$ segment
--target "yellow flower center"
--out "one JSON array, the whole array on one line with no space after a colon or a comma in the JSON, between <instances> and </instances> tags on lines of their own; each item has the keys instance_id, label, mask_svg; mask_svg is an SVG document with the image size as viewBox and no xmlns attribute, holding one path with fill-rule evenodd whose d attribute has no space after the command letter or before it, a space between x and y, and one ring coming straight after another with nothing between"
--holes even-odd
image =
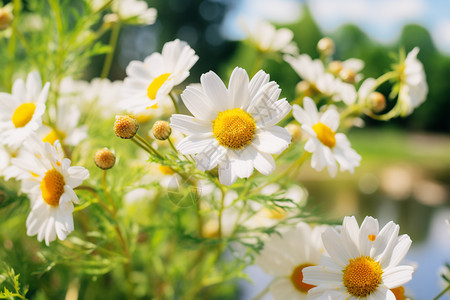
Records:
<instances>
[{"instance_id":1,"label":"yellow flower center","mask_svg":"<svg viewBox=\"0 0 450 300\"><path fill-rule=\"evenodd\" d=\"M265 208L265 212L268 218L273 219L283 219L287 215L286 211L282 209L283 208L276 206L274 206L269 209L270 208Z\"/></svg>"},{"instance_id":2,"label":"yellow flower center","mask_svg":"<svg viewBox=\"0 0 450 300\"><path fill-rule=\"evenodd\" d=\"M303 282L303 275L302 270L307 267L312 266L314 265L312 264L304 264L297 266L293 271L290 277L292 283L297 290L301 292L306 294L309 290L315 287L315 285L313 285L307 284Z\"/></svg>"},{"instance_id":3,"label":"yellow flower center","mask_svg":"<svg viewBox=\"0 0 450 300\"><path fill-rule=\"evenodd\" d=\"M219 113L217 117L213 122L213 133L220 145L235 149L240 149L247 145L253 138L256 127L255 121L251 115L240 108L234 108Z\"/></svg>"},{"instance_id":4,"label":"yellow flower center","mask_svg":"<svg viewBox=\"0 0 450 300\"><path fill-rule=\"evenodd\" d=\"M55 207L59 205L60 198L64 191L64 187L65 183L63 175L54 169L53 169L46 172L44 177L42 180L40 187L42 192L42 196L45 202L49 205Z\"/></svg>"},{"instance_id":5,"label":"yellow flower center","mask_svg":"<svg viewBox=\"0 0 450 300\"><path fill-rule=\"evenodd\" d=\"M395 288L389 290L395 295L395 299L398 300L404 300L406 299L404 295L404 287L402 286Z\"/></svg>"},{"instance_id":6,"label":"yellow flower center","mask_svg":"<svg viewBox=\"0 0 450 300\"><path fill-rule=\"evenodd\" d=\"M327 126L320 122L312 126L312 129L316 132L317 136L317 137L321 143L329 147L329 148L333 148L335 145L336 141L335 136L335 132L334 132Z\"/></svg>"},{"instance_id":7,"label":"yellow flower center","mask_svg":"<svg viewBox=\"0 0 450 300\"><path fill-rule=\"evenodd\" d=\"M161 173L165 175L173 175L175 173L170 167L163 165L161 165L158 167Z\"/></svg>"},{"instance_id":8,"label":"yellow flower center","mask_svg":"<svg viewBox=\"0 0 450 300\"><path fill-rule=\"evenodd\" d=\"M154 79L153 80L149 85L147 89L147 94L149 98L149 99L153 100L156 99L156 95L158 91L161 87L166 81L171 74L172 73L164 73Z\"/></svg>"},{"instance_id":9,"label":"yellow flower center","mask_svg":"<svg viewBox=\"0 0 450 300\"><path fill-rule=\"evenodd\" d=\"M44 136L43 142L47 142L53 145L56 140L64 140L66 136L66 134L65 133L58 130L51 129L53 130L45 137Z\"/></svg>"},{"instance_id":10,"label":"yellow flower center","mask_svg":"<svg viewBox=\"0 0 450 300\"><path fill-rule=\"evenodd\" d=\"M23 103L15 110L12 117L12 121L14 125L16 128L23 127L28 124L28 122L32 119L36 106L34 103Z\"/></svg>"},{"instance_id":11,"label":"yellow flower center","mask_svg":"<svg viewBox=\"0 0 450 300\"><path fill-rule=\"evenodd\" d=\"M346 267L343 272L343 282L347 289L348 293L354 296L359 297L365 297L369 295L375 291L381 282L383 272L379 263L375 261L370 257L361 256L357 258L349 260L349 263Z\"/></svg>"}]
</instances>

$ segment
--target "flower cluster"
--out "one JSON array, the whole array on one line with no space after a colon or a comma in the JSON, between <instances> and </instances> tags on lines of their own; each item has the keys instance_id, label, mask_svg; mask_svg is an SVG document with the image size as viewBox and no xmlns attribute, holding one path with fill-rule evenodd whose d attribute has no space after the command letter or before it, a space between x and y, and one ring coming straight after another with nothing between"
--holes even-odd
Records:
<instances>
[{"instance_id":1,"label":"flower cluster","mask_svg":"<svg viewBox=\"0 0 450 300\"><path fill-rule=\"evenodd\" d=\"M52 247L45 248L46 272L59 264L66 264L84 274L97 277L109 273L108 281L126 282L126 287L116 287L129 298L198 299L229 279L241 276L241 269L254 263L276 278L267 289L277 299L403 299L403 285L411 280L415 266L402 262L412 242L408 235L399 235L399 226L391 221L380 229L377 219L366 217L360 227L354 217L345 217L342 226L333 226L313 210L309 192L297 178L298 171L307 161L315 171L327 170L330 177L339 176L337 171L354 173L362 159L346 134L351 127L364 125L363 118L386 120L411 114L425 100L428 90L422 63L417 59L418 47L401 57L393 69L377 78L365 78L364 61L354 58L341 61L333 57L335 47L332 39L324 38L317 44L321 57L316 59L298 51L292 30L278 29L266 22L259 23L255 31L242 21L256 57L253 72L235 65L226 80L212 70L194 79L190 71L200 58L187 42L177 39L164 44L160 52L154 52L142 60L132 60L125 69L125 79L112 82L108 79L121 26L153 24L156 18L156 10L137 0L102 1L92 0L85 3L91 19L102 24L98 29L84 19L73 27L59 24L60 36L70 36L69 43L64 39L56 41L55 65L30 72L26 79L16 79L10 92L0 93L0 174L14 194L25 193L30 210L24 222L27 234ZM281 86L261 66L269 59L296 72L301 79L296 86ZM101 77L86 81L77 78L90 58L107 52ZM388 82L392 83L394 103L386 107L386 98L376 89ZM50 1L54 16L59 16L63 6L57 1ZM102 47L100 37L110 30L110 47ZM286 90L296 94L292 99L281 96ZM235 260L230 263L223 253L231 253Z\"/></svg>"}]
</instances>

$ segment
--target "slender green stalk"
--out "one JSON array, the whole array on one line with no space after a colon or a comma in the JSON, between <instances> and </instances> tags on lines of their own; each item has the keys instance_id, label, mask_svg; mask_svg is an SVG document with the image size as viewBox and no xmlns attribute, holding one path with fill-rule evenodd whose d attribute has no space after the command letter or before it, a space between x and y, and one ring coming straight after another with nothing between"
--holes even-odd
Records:
<instances>
[{"instance_id":1,"label":"slender green stalk","mask_svg":"<svg viewBox=\"0 0 450 300\"><path fill-rule=\"evenodd\" d=\"M112 210L114 217L116 217L117 211L117 209L113 200L110 195L108 188L107 189L106 178L107 170L103 170L102 181L102 186L106 196L112 208Z\"/></svg>"},{"instance_id":2,"label":"slender green stalk","mask_svg":"<svg viewBox=\"0 0 450 300\"><path fill-rule=\"evenodd\" d=\"M155 149L142 137L138 134L136 134L133 139L136 138L138 140L154 153L157 157L161 159L164 157Z\"/></svg>"},{"instance_id":3,"label":"slender green stalk","mask_svg":"<svg viewBox=\"0 0 450 300\"><path fill-rule=\"evenodd\" d=\"M431 300L436 300L443 296L446 292L450 291L450 284L448 284L448 286L443 290L435 297Z\"/></svg>"},{"instance_id":4,"label":"slender green stalk","mask_svg":"<svg viewBox=\"0 0 450 300\"><path fill-rule=\"evenodd\" d=\"M175 110L175 111L177 114L180 113L177 99L176 100L175 96L173 92L170 92L169 95L173 103Z\"/></svg>"},{"instance_id":5,"label":"slender green stalk","mask_svg":"<svg viewBox=\"0 0 450 300\"><path fill-rule=\"evenodd\" d=\"M118 40L121 25L119 21L113 25L111 33L110 40L109 44L111 48L110 52L106 56L105 60L101 74L101 78L107 78L109 74L112 64Z\"/></svg>"},{"instance_id":6,"label":"slender green stalk","mask_svg":"<svg viewBox=\"0 0 450 300\"><path fill-rule=\"evenodd\" d=\"M252 70L252 76L254 76L262 67L265 56L265 53L259 50L258 51L257 56L256 56Z\"/></svg>"}]
</instances>

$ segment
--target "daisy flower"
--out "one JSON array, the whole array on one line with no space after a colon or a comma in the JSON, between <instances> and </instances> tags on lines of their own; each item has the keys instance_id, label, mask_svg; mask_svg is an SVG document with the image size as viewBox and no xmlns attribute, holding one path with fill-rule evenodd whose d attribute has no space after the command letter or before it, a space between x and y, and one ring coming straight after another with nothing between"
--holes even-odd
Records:
<instances>
[{"instance_id":1,"label":"daisy flower","mask_svg":"<svg viewBox=\"0 0 450 300\"><path fill-rule=\"evenodd\" d=\"M253 30L250 29L244 19L240 19L239 21L243 29L247 35L251 43L261 52L266 52L264 53L283 51L285 49L289 52L295 52L295 45L291 43L293 38L293 32L286 28L282 28L277 30L273 25L265 21L258 21L256 25L253 28Z\"/></svg>"},{"instance_id":2,"label":"daisy flower","mask_svg":"<svg viewBox=\"0 0 450 300\"><path fill-rule=\"evenodd\" d=\"M20 147L24 140L25 140L43 124L41 118L45 111L45 104L48 95L50 83L47 82L43 88L40 76L38 72L33 72L28 74L26 82L19 78L13 83L12 94L4 93L0 93L0 143L15 148Z\"/></svg>"},{"instance_id":3,"label":"daisy flower","mask_svg":"<svg viewBox=\"0 0 450 300\"><path fill-rule=\"evenodd\" d=\"M326 166L331 177L335 177L338 169L337 163L339 163L341 171L349 170L352 174L355 167L359 166L361 156L352 149L350 143L344 133L335 133L339 126L340 118L339 113L333 108L329 108L323 113L319 113L313 100L308 97L304 97L304 109L295 104L293 114L295 118L302 126L303 131L309 134L310 136L305 145L305 151L312 153L311 167L320 171Z\"/></svg>"},{"instance_id":4,"label":"daisy flower","mask_svg":"<svg viewBox=\"0 0 450 300\"><path fill-rule=\"evenodd\" d=\"M319 93L332 98L335 101L342 101L348 105L353 104L356 100L357 95L356 90L353 85L344 82L325 70L325 68L321 60L317 59L314 60L306 54L295 56L285 55L284 60L290 64L293 69L308 85L310 95Z\"/></svg>"},{"instance_id":5,"label":"daisy flower","mask_svg":"<svg viewBox=\"0 0 450 300\"><path fill-rule=\"evenodd\" d=\"M341 299L358 300L369 299L373 300L382 299L395 300L394 293L390 290L398 287L411 280L414 267L406 265L399 265L405 256L411 245L411 240L407 234L399 236L399 226L391 221L380 230L378 221L371 217L366 217L360 228L354 217L345 217L339 234L334 228L328 228L322 235L323 244L328 254L322 258L320 265L303 269L304 282L317 286L309 291L309 299L319 299L319 297L330 297L334 299Z\"/></svg>"},{"instance_id":6,"label":"daisy flower","mask_svg":"<svg viewBox=\"0 0 450 300\"><path fill-rule=\"evenodd\" d=\"M52 144L57 140L66 145L75 146L79 144L83 140L87 138L87 125L78 126L81 115L80 110L74 105L59 100L57 111L51 110L50 114L54 116L51 120L54 120L54 128L44 126L39 129L40 136L43 136L43 141Z\"/></svg>"},{"instance_id":7,"label":"daisy flower","mask_svg":"<svg viewBox=\"0 0 450 300\"><path fill-rule=\"evenodd\" d=\"M406 116L412 113L413 110L425 101L428 91L428 87L422 63L416 58L419 51L419 47L415 47L411 52L409 52L404 62L400 67L401 74L400 75L400 89L398 99L401 109L401 115Z\"/></svg>"},{"instance_id":8,"label":"daisy flower","mask_svg":"<svg viewBox=\"0 0 450 300\"><path fill-rule=\"evenodd\" d=\"M285 99L277 100L281 92L276 83L269 80L269 75L260 70L250 82L246 71L240 68L235 68L231 75L228 90L217 75L211 71L201 76L201 90L194 87L187 87L181 96L185 105L194 116L175 114L171 117L171 127L189 136L177 143L177 149L182 153L188 155L194 154L197 166L202 171L209 170L219 165L219 181L226 185L230 185L236 181L237 177L246 178L250 176L255 168L264 175L270 174L275 168L275 163L271 154L279 154L290 145L291 137L286 129L274 125L284 118L292 108Z\"/></svg>"},{"instance_id":9,"label":"daisy flower","mask_svg":"<svg viewBox=\"0 0 450 300\"><path fill-rule=\"evenodd\" d=\"M132 0L119 0L117 1L113 1L112 6L112 11L116 13L122 21L131 24L135 24L150 25L154 23L156 19L157 13L156 8L148 8L148 4L144 1Z\"/></svg>"},{"instance_id":10,"label":"daisy flower","mask_svg":"<svg viewBox=\"0 0 450 300\"><path fill-rule=\"evenodd\" d=\"M325 230L326 226L319 226L312 228L306 223L301 222L296 227L284 232L279 235L275 234L271 236L264 244L264 248L255 259L255 264L262 268L264 272L275 277L275 280L269 288L272 295L275 300L299 300L306 299L308 291L315 286L304 282L302 272L304 268L312 266L318 265L323 251L320 235Z\"/></svg>"},{"instance_id":11,"label":"daisy flower","mask_svg":"<svg viewBox=\"0 0 450 300\"><path fill-rule=\"evenodd\" d=\"M193 49L186 43L177 39L164 45L161 53L154 53L146 58L143 62L139 61L131 61L126 70L127 76L124 81L124 85L122 95L121 107L131 113L138 114L143 112L148 109L157 107L158 102L168 98L168 95L173 87L184 81L189 75L189 71L199 58Z\"/></svg>"},{"instance_id":12,"label":"daisy flower","mask_svg":"<svg viewBox=\"0 0 450 300\"><path fill-rule=\"evenodd\" d=\"M33 236L37 234L38 241L44 240L47 246L58 237L60 240L64 240L74 229L72 213L74 209L73 203L79 204L79 200L73 189L78 186L89 177L89 172L84 167L76 166L70 166L71 162L69 159L65 158L59 140L52 145L41 141L37 136L33 135L29 140L24 143L25 152L17 158L12 158L12 164L21 172L17 172L16 177L22 181L22 190L29 195L31 202L31 211L26 222L28 236Z\"/></svg>"}]
</instances>

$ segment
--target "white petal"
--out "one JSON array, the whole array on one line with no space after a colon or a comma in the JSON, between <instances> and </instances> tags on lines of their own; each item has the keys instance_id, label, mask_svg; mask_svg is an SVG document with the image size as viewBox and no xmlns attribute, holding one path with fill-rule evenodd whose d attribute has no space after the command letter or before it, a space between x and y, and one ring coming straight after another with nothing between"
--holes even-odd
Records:
<instances>
[{"instance_id":1,"label":"white petal","mask_svg":"<svg viewBox=\"0 0 450 300\"><path fill-rule=\"evenodd\" d=\"M232 167L230 161L226 157L219 165L219 181L223 184L228 186L232 184L236 181L237 177L237 173L233 172Z\"/></svg>"},{"instance_id":2,"label":"white petal","mask_svg":"<svg viewBox=\"0 0 450 300\"><path fill-rule=\"evenodd\" d=\"M255 137L252 141L252 143L259 151L267 153L275 154L279 154L285 150L289 145L292 138L288 131L284 128L277 126L270 127L272 128L262 130L256 133Z\"/></svg>"},{"instance_id":3,"label":"white petal","mask_svg":"<svg viewBox=\"0 0 450 300\"><path fill-rule=\"evenodd\" d=\"M269 128L275 125L283 119L284 119L286 115L290 112L292 108L288 102L284 99L279 99L281 100L276 101L271 105L266 108L268 109L257 111L254 117L256 123L259 128Z\"/></svg>"},{"instance_id":4,"label":"white petal","mask_svg":"<svg viewBox=\"0 0 450 300\"><path fill-rule=\"evenodd\" d=\"M230 78L229 85L229 93L231 98L231 102L229 104L228 109L235 108L242 108L247 106L250 100L249 91L249 78L247 73L244 69L236 67L233 71Z\"/></svg>"},{"instance_id":5,"label":"white petal","mask_svg":"<svg viewBox=\"0 0 450 300\"><path fill-rule=\"evenodd\" d=\"M217 140L210 136L213 134L198 134L196 135L189 136L180 141L177 145L177 150L184 154L196 154L208 148L209 151L213 151L217 147L218 143Z\"/></svg>"},{"instance_id":6,"label":"white petal","mask_svg":"<svg viewBox=\"0 0 450 300\"><path fill-rule=\"evenodd\" d=\"M303 282L314 285L327 284L338 284L342 282L342 271L335 269L330 269L323 266L310 266L312 267L307 267L302 270L303 274Z\"/></svg>"},{"instance_id":7,"label":"white petal","mask_svg":"<svg viewBox=\"0 0 450 300\"><path fill-rule=\"evenodd\" d=\"M322 239L324 246L332 260L340 266L345 267L348 263L350 258L352 258L346 250L341 237L334 228L327 228L322 234Z\"/></svg>"},{"instance_id":8,"label":"white petal","mask_svg":"<svg viewBox=\"0 0 450 300\"><path fill-rule=\"evenodd\" d=\"M195 159L197 168L202 171L209 170L215 167L227 153L227 150L222 146L218 145L217 141L215 141L215 144L210 144L198 153L194 158Z\"/></svg>"},{"instance_id":9,"label":"white petal","mask_svg":"<svg viewBox=\"0 0 450 300\"><path fill-rule=\"evenodd\" d=\"M403 266L399 266L385 270L382 276L382 279L385 286L390 289L390 288L394 288L402 285L408 282L412 279L412 275L415 269L411 266L401 265Z\"/></svg>"},{"instance_id":10,"label":"white petal","mask_svg":"<svg viewBox=\"0 0 450 300\"><path fill-rule=\"evenodd\" d=\"M343 239L349 253L351 257L356 257L360 256L359 245L359 227L355 217L345 217L343 222L342 233Z\"/></svg>"},{"instance_id":11,"label":"white petal","mask_svg":"<svg viewBox=\"0 0 450 300\"><path fill-rule=\"evenodd\" d=\"M69 179L66 179L66 184L73 188L74 188L80 185L83 181L89 177L89 171L83 167L79 166L73 166L68 169L68 172L70 176Z\"/></svg>"},{"instance_id":12,"label":"white petal","mask_svg":"<svg viewBox=\"0 0 450 300\"><path fill-rule=\"evenodd\" d=\"M303 108L301 108L298 104L294 104L293 107L293 115L296 120L302 125L304 124L311 125L311 126L314 125L310 117Z\"/></svg>"},{"instance_id":13,"label":"white petal","mask_svg":"<svg viewBox=\"0 0 450 300\"><path fill-rule=\"evenodd\" d=\"M269 74L265 73L264 71L260 70L254 75L249 84L249 95L250 99L253 99L257 94L262 87L269 82L270 78Z\"/></svg>"},{"instance_id":14,"label":"white petal","mask_svg":"<svg viewBox=\"0 0 450 300\"><path fill-rule=\"evenodd\" d=\"M222 81L218 76L218 75L211 71L202 75L200 79L203 90L214 106L220 111L224 111L230 108L230 97L227 89Z\"/></svg>"},{"instance_id":15,"label":"white petal","mask_svg":"<svg viewBox=\"0 0 450 300\"><path fill-rule=\"evenodd\" d=\"M181 97L185 105L188 109L196 118L201 120L212 121L216 119L218 114L221 110L220 111L220 106L216 106L215 100L209 98L200 90L194 87L188 86L181 95Z\"/></svg>"},{"instance_id":16,"label":"white petal","mask_svg":"<svg viewBox=\"0 0 450 300\"><path fill-rule=\"evenodd\" d=\"M212 131L212 122L198 120L191 116L184 115L180 114L173 114L170 120L170 126L175 129L187 135L201 134L205 134Z\"/></svg>"},{"instance_id":17,"label":"white petal","mask_svg":"<svg viewBox=\"0 0 450 300\"><path fill-rule=\"evenodd\" d=\"M405 235L400 236L396 246L395 246L391 257L387 266L388 268L397 266L404 258L406 255L412 243L412 242L409 236L405 234Z\"/></svg>"},{"instance_id":18,"label":"white petal","mask_svg":"<svg viewBox=\"0 0 450 300\"><path fill-rule=\"evenodd\" d=\"M359 246L361 254L361 255L366 256L370 256L372 247L374 246L374 241L372 241L373 237L375 237L375 241L378 237L379 228L379 224L377 220L372 217L368 216L364 220L361 226L359 234Z\"/></svg>"},{"instance_id":19,"label":"white petal","mask_svg":"<svg viewBox=\"0 0 450 300\"><path fill-rule=\"evenodd\" d=\"M315 124L319 122L319 116L317 108L315 103L311 98L307 97L306 96L303 100L303 106L306 113L307 114L308 114L312 124Z\"/></svg>"},{"instance_id":20,"label":"white petal","mask_svg":"<svg viewBox=\"0 0 450 300\"><path fill-rule=\"evenodd\" d=\"M338 112L334 109L329 109L321 116L320 121L320 122L327 126L334 132L336 132L338 128L340 120L340 116Z\"/></svg>"},{"instance_id":21,"label":"white petal","mask_svg":"<svg viewBox=\"0 0 450 300\"><path fill-rule=\"evenodd\" d=\"M260 173L264 175L268 175L274 171L275 169L275 162L273 158L270 154L264 153L257 151L257 153L254 160L254 166Z\"/></svg>"}]
</instances>

